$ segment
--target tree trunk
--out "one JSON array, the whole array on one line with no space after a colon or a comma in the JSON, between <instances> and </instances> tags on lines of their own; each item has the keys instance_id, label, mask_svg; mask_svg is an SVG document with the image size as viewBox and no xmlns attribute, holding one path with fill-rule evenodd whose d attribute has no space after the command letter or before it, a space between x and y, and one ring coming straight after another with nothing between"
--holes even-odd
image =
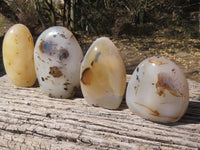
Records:
<instances>
[{"instance_id":1,"label":"tree trunk","mask_svg":"<svg viewBox=\"0 0 200 150\"><path fill-rule=\"evenodd\" d=\"M70 26L71 30L74 30L74 0L70 0Z\"/></svg>"},{"instance_id":2,"label":"tree trunk","mask_svg":"<svg viewBox=\"0 0 200 150\"><path fill-rule=\"evenodd\" d=\"M45 24L45 20L43 16L42 17L40 10L41 12L41 6L39 0L34 0L35 8L39 19L42 26L43 31L46 27Z\"/></svg>"},{"instance_id":3,"label":"tree trunk","mask_svg":"<svg viewBox=\"0 0 200 150\"><path fill-rule=\"evenodd\" d=\"M50 2L47 0L45 0L46 3L50 12L51 16L51 25L54 26L56 25L56 14L55 9L53 5L54 5L52 0L50 0Z\"/></svg>"},{"instance_id":4,"label":"tree trunk","mask_svg":"<svg viewBox=\"0 0 200 150\"><path fill-rule=\"evenodd\" d=\"M2 76L0 79L0 149L11 149L16 150L20 149L24 150L29 149L47 149L51 150L58 149L116 149L122 150L129 149L188 149L196 149L200 148L200 83L188 79L190 90L190 102L188 110L182 119L178 123L161 124L145 120L131 113L124 101L118 110L110 110L98 107L89 106L84 99L78 95L73 99L61 99L51 98L43 95L38 87L26 88L15 87L9 82L7 76Z\"/></svg>"}]
</instances>

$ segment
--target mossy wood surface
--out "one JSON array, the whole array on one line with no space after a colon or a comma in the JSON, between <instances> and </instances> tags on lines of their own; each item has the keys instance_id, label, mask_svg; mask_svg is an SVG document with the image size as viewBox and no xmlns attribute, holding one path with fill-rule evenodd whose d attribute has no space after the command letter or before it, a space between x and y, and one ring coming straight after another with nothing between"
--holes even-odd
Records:
<instances>
[{"instance_id":1,"label":"mossy wood surface","mask_svg":"<svg viewBox=\"0 0 200 150\"><path fill-rule=\"evenodd\" d=\"M57 99L48 97L42 94L39 87L27 88L21 88L13 86L8 80L7 75L0 77L0 149L27 150L35 150L42 149L46 150L63 149L83 149L87 150L92 149L120 149L118 150L130 149L200 149L200 83L188 79L190 90L190 101L188 110L182 119L175 123L165 124L161 124L145 120L131 113L124 101L118 110L110 110L88 105L84 99L79 94L73 99Z\"/></svg>"}]
</instances>

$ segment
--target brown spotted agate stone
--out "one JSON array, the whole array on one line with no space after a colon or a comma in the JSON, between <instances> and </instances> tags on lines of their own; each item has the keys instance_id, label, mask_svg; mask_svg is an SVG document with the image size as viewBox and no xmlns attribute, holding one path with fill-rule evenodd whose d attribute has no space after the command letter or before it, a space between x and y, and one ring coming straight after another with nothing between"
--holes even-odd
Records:
<instances>
[{"instance_id":1,"label":"brown spotted agate stone","mask_svg":"<svg viewBox=\"0 0 200 150\"><path fill-rule=\"evenodd\" d=\"M155 57L151 57L146 59L139 64L133 73L128 85L126 95L126 101L128 106L133 113L147 119L158 122L174 122L179 120L184 114L188 106L189 98L189 93L188 84L186 79L183 73L176 64L169 60L164 58Z\"/></svg>"},{"instance_id":2,"label":"brown spotted agate stone","mask_svg":"<svg viewBox=\"0 0 200 150\"><path fill-rule=\"evenodd\" d=\"M97 106L99 106L110 109L117 109L120 105L125 91L126 83L126 74L124 64L122 59L115 45L114 45L110 39L103 37L102 37L93 42L86 54L81 65L81 71L80 75L82 94L83 92L84 97L88 103Z\"/></svg>"},{"instance_id":3,"label":"brown spotted agate stone","mask_svg":"<svg viewBox=\"0 0 200 150\"><path fill-rule=\"evenodd\" d=\"M56 26L50 28L46 30L38 37L35 48L34 53L35 68L40 87L43 92L51 97L62 98L69 98L74 95L75 91L80 85L80 77L79 79L81 61L83 57L82 51L77 41L74 36L70 31L63 27Z\"/></svg>"}]
</instances>

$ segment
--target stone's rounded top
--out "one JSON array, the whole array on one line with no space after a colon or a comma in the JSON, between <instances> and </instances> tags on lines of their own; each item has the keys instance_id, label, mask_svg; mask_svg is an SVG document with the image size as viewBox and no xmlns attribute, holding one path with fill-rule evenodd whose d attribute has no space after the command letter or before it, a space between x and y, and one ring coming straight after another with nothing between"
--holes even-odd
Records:
<instances>
[{"instance_id":1,"label":"stone's rounded top","mask_svg":"<svg viewBox=\"0 0 200 150\"><path fill-rule=\"evenodd\" d=\"M15 25L11 26L7 32L8 33L14 33L12 32L16 31L20 32L20 30L26 30L30 32L29 30L25 25L21 24L13 24Z\"/></svg>"},{"instance_id":2,"label":"stone's rounded top","mask_svg":"<svg viewBox=\"0 0 200 150\"><path fill-rule=\"evenodd\" d=\"M54 39L58 33L61 37L68 39L66 38L69 38L73 35L72 32L65 27L59 26L52 26L54 27L50 27L41 33L40 37L45 36L46 37L50 36L51 38L53 35Z\"/></svg>"},{"instance_id":3,"label":"stone's rounded top","mask_svg":"<svg viewBox=\"0 0 200 150\"><path fill-rule=\"evenodd\" d=\"M97 38L92 44L91 47L95 44L97 44L99 42L109 42L107 41L113 42L107 37L99 37L101 38Z\"/></svg>"},{"instance_id":4,"label":"stone's rounded top","mask_svg":"<svg viewBox=\"0 0 200 150\"><path fill-rule=\"evenodd\" d=\"M105 53L107 54L118 53L118 52L117 48L114 44L109 38L105 37L101 37L101 38L96 39L89 48L86 54L86 58L89 52L90 54L92 50L93 51L97 51L96 52L100 51Z\"/></svg>"},{"instance_id":5,"label":"stone's rounded top","mask_svg":"<svg viewBox=\"0 0 200 150\"><path fill-rule=\"evenodd\" d=\"M132 75L131 79L128 84L126 96L126 101L129 108L136 114L146 119L159 122L174 122L180 119L183 115L188 107L189 95L188 83L183 73L176 64L169 60L165 58L161 57L152 57L146 59L139 64L136 68Z\"/></svg>"}]
</instances>

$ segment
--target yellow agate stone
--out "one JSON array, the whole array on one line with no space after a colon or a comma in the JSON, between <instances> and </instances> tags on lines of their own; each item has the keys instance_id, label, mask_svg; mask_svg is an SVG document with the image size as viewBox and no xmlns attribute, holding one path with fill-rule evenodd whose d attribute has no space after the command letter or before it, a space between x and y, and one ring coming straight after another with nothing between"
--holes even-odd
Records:
<instances>
[{"instance_id":1,"label":"yellow agate stone","mask_svg":"<svg viewBox=\"0 0 200 150\"><path fill-rule=\"evenodd\" d=\"M21 24L16 24L10 28L7 32L4 38L3 43L3 60L5 69L8 76L14 85L21 87L27 87L31 86L35 83L36 77L34 65L34 60L33 56L34 50L34 44L32 36L28 28L25 26Z\"/></svg>"},{"instance_id":2,"label":"yellow agate stone","mask_svg":"<svg viewBox=\"0 0 200 150\"><path fill-rule=\"evenodd\" d=\"M81 81L81 86L82 92L84 97L88 103L97 106L99 106L110 109L117 109L120 105L125 91L126 85L126 73L124 64L122 59L116 47L111 40L105 37L102 37L93 42L86 54L82 62L81 67L81 71L80 75Z\"/></svg>"}]
</instances>

